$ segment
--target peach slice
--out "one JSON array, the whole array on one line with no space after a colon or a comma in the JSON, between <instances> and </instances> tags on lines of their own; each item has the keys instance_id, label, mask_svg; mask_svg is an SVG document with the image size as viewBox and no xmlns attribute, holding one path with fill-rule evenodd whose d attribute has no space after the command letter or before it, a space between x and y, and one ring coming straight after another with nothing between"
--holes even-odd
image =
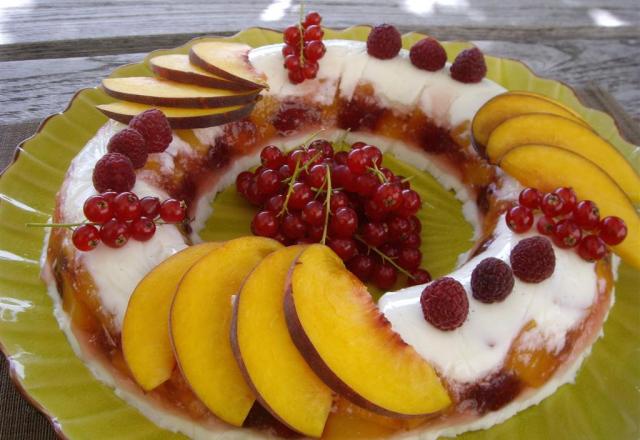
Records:
<instances>
[{"instance_id":1,"label":"peach slice","mask_svg":"<svg viewBox=\"0 0 640 440\"><path fill-rule=\"evenodd\" d=\"M262 88L266 87L266 79L265 75L257 72L248 59L248 53L251 47L245 44L237 43L214 41L196 43L190 48L189 59L191 63L207 71L231 81L237 82L245 86L255 88Z\"/></svg>"},{"instance_id":2,"label":"peach slice","mask_svg":"<svg viewBox=\"0 0 640 440\"><path fill-rule=\"evenodd\" d=\"M210 109L192 108L180 108L157 106L152 106L144 104L122 101L112 103L99 105L96 107L107 116L112 119L126 124L136 115L152 108L156 108L164 113L167 117L172 128L204 128L223 124L244 118L250 114L254 107L255 102L243 105Z\"/></svg>"},{"instance_id":3,"label":"peach slice","mask_svg":"<svg viewBox=\"0 0 640 440\"><path fill-rule=\"evenodd\" d=\"M489 138L486 148L486 152L492 162L497 163L506 152L515 147L528 144L544 144L563 148L585 157L599 166L626 192L633 202L640 203L640 177L617 149L603 139L594 132L583 125L564 117L550 114L527 114L508 119L495 128Z\"/></svg>"},{"instance_id":4,"label":"peach slice","mask_svg":"<svg viewBox=\"0 0 640 440\"><path fill-rule=\"evenodd\" d=\"M191 389L210 411L223 420L235 426L241 426L255 400L254 394L245 381L232 352L230 337L233 296L238 292L245 278L265 256L282 247L277 241L259 237L242 237L227 242L198 261L185 275L179 285L170 311L170 329L174 350L179 367Z\"/></svg>"},{"instance_id":5,"label":"peach slice","mask_svg":"<svg viewBox=\"0 0 640 440\"><path fill-rule=\"evenodd\" d=\"M170 257L158 265L142 279L130 297L123 324L122 335L122 347L125 360L136 382L146 391L150 391L169 379L176 364L170 338L168 321L170 308L177 286L185 273L201 258L221 245L220 243L212 242L188 247Z\"/></svg>"},{"instance_id":6,"label":"peach slice","mask_svg":"<svg viewBox=\"0 0 640 440\"><path fill-rule=\"evenodd\" d=\"M594 163L577 154L565 149L546 145L524 145L509 150L502 158L499 164L506 172L514 177L524 185L534 187L547 192L561 186L573 187L579 199L593 200L598 206L602 217L614 215L622 218L626 223L628 230L628 235L622 243L613 247L613 251L636 268L640 268L640 220L632 203L624 192L609 175Z\"/></svg>"},{"instance_id":7,"label":"peach slice","mask_svg":"<svg viewBox=\"0 0 640 440\"><path fill-rule=\"evenodd\" d=\"M335 391L358 405L375 412L390 416L416 416L430 414L446 408L451 402L447 392L433 368L410 346L401 339L377 308L365 286L347 270L339 257L328 247L321 245L310 245L297 259L289 277L284 303L286 320L292 339L307 362L320 378Z\"/></svg>"},{"instance_id":8,"label":"peach slice","mask_svg":"<svg viewBox=\"0 0 640 440\"><path fill-rule=\"evenodd\" d=\"M588 127L579 114L573 110L557 101L551 99L542 95L529 92L519 91L505 93L497 96L486 102L477 112L472 122L472 135L474 144L483 151L494 128L507 119L519 115L531 113L547 113L556 114L575 121Z\"/></svg>"},{"instance_id":9,"label":"peach slice","mask_svg":"<svg viewBox=\"0 0 640 440\"><path fill-rule=\"evenodd\" d=\"M232 323L231 340L239 365L261 404L277 418L292 429L306 436L317 437L321 435L332 406L333 393L315 374L302 357L291 339L284 316L283 303L286 281L291 265L305 247L292 246L277 251L265 257L245 281L236 301Z\"/></svg>"},{"instance_id":10,"label":"peach slice","mask_svg":"<svg viewBox=\"0 0 640 440\"><path fill-rule=\"evenodd\" d=\"M162 78L182 83L191 84L203 87L219 88L229 90L246 90L250 88L236 82L230 81L219 76L211 73L192 64L189 60L189 56L185 54L168 54L154 57L149 60L149 64L153 73Z\"/></svg>"},{"instance_id":11,"label":"peach slice","mask_svg":"<svg viewBox=\"0 0 640 440\"><path fill-rule=\"evenodd\" d=\"M255 100L259 90L247 91L234 91L196 86L150 77L125 77L121 78L107 78L102 81L102 86L108 94L116 98L144 104L173 107L217 108L250 103Z\"/></svg>"}]
</instances>

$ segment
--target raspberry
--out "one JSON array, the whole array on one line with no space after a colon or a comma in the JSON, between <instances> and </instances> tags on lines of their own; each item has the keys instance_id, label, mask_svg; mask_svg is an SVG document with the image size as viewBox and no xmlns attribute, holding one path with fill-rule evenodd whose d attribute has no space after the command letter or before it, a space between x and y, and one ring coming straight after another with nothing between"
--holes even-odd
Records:
<instances>
[{"instance_id":1,"label":"raspberry","mask_svg":"<svg viewBox=\"0 0 640 440\"><path fill-rule=\"evenodd\" d=\"M383 24L373 28L370 33L367 40L367 48L368 54L376 58L383 59L390 59L396 56L399 52L402 46L401 34L399 32L394 26L387 24Z\"/></svg>"},{"instance_id":2,"label":"raspberry","mask_svg":"<svg viewBox=\"0 0 640 440\"><path fill-rule=\"evenodd\" d=\"M136 178L133 165L130 159L121 153L107 153L96 163L93 173L93 183L96 190L100 193L111 190L119 193L129 191L133 188Z\"/></svg>"},{"instance_id":3,"label":"raspberry","mask_svg":"<svg viewBox=\"0 0 640 440\"><path fill-rule=\"evenodd\" d=\"M524 282L533 283L538 283L550 277L554 273L556 257L550 240L544 237L537 236L521 240L511 251L510 259L511 265L514 275Z\"/></svg>"},{"instance_id":4,"label":"raspberry","mask_svg":"<svg viewBox=\"0 0 640 440\"><path fill-rule=\"evenodd\" d=\"M436 71L442 69L445 65L447 60L447 56L445 51L441 44L436 40L432 38L426 38L414 44L410 51L410 59L413 65L418 68L429 71Z\"/></svg>"},{"instance_id":5,"label":"raspberry","mask_svg":"<svg viewBox=\"0 0 640 440\"><path fill-rule=\"evenodd\" d=\"M126 128L112 136L107 146L107 151L111 153L120 153L128 157L131 161L134 168L143 168L147 160L148 154L144 137L137 130L130 128Z\"/></svg>"},{"instance_id":6,"label":"raspberry","mask_svg":"<svg viewBox=\"0 0 640 440\"><path fill-rule=\"evenodd\" d=\"M444 277L437 280L427 286L423 291L421 295L421 304L424 317L431 324L437 328L444 331L454 330L462 325L467 318L469 305L466 293L464 287L459 282L452 278L448 277Z\"/></svg>"},{"instance_id":7,"label":"raspberry","mask_svg":"<svg viewBox=\"0 0 640 440\"><path fill-rule=\"evenodd\" d=\"M483 53L476 47L462 51L456 58L450 69L451 76L456 80L465 83L476 83L481 81L486 74L487 70Z\"/></svg>"},{"instance_id":8,"label":"raspberry","mask_svg":"<svg viewBox=\"0 0 640 440\"><path fill-rule=\"evenodd\" d=\"M514 278L511 268L504 262L498 258L491 257L483 259L474 269L471 278L471 288L473 297L480 302L487 303L501 302L510 294L514 286Z\"/></svg>"},{"instance_id":9,"label":"raspberry","mask_svg":"<svg viewBox=\"0 0 640 440\"><path fill-rule=\"evenodd\" d=\"M164 152L172 140L172 133L170 125L166 117L160 110L154 109L150 109L139 114L132 119L129 123L129 127L137 130L145 138L148 153Z\"/></svg>"}]
</instances>

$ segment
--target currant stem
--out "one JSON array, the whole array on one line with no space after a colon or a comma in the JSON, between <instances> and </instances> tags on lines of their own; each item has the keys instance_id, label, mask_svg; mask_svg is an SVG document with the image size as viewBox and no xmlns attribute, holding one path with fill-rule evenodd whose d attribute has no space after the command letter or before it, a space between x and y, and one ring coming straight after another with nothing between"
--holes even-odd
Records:
<instances>
[{"instance_id":1,"label":"currant stem","mask_svg":"<svg viewBox=\"0 0 640 440\"><path fill-rule=\"evenodd\" d=\"M363 238L358 235L353 236L359 241L365 244L369 250L372 250L379 255L382 259L390 264L400 272L405 275L411 279L416 278L407 271L400 266L392 259L385 254L377 248L369 245Z\"/></svg>"},{"instance_id":2,"label":"currant stem","mask_svg":"<svg viewBox=\"0 0 640 440\"><path fill-rule=\"evenodd\" d=\"M327 174L326 176L327 192L327 196L325 200L325 221L321 243L324 245L326 242L328 228L328 224L330 212L330 204L332 192L332 186L331 175L329 165L326 165Z\"/></svg>"},{"instance_id":3,"label":"currant stem","mask_svg":"<svg viewBox=\"0 0 640 440\"><path fill-rule=\"evenodd\" d=\"M348 151L351 147L347 144L346 139L347 137L350 132L350 128L347 128L332 144L335 150L339 152L340 151Z\"/></svg>"},{"instance_id":4,"label":"currant stem","mask_svg":"<svg viewBox=\"0 0 640 440\"><path fill-rule=\"evenodd\" d=\"M307 143L308 143L313 140L316 136L326 130L325 128L318 130L317 131L313 133L302 142L302 147L306 149L307 147Z\"/></svg>"},{"instance_id":5,"label":"currant stem","mask_svg":"<svg viewBox=\"0 0 640 440\"><path fill-rule=\"evenodd\" d=\"M381 183L385 183L388 181L385 175L381 172L376 163L372 164L375 166L367 168L371 171L380 179Z\"/></svg>"},{"instance_id":6,"label":"currant stem","mask_svg":"<svg viewBox=\"0 0 640 440\"><path fill-rule=\"evenodd\" d=\"M297 178L302 171L306 171L308 169L309 165L316 161L320 156L323 152L318 152L302 166L300 161L296 162L296 167L292 175L288 180L288 187L287 192L283 206L281 210L277 216L280 217L286 212L288 212L287 208L290 197L293 191L293 186L296 182Z\"/></svg>"}]
</instances>

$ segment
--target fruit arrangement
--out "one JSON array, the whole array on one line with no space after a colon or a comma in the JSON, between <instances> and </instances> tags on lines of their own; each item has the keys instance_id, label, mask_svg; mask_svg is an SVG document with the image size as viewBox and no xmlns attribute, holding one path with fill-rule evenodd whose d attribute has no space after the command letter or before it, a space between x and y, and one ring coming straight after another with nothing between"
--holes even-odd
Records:
<instances>
[{"instance_id":1,"label":"fruit arrangement","mask_svg":"<svg viewBox=\"0 0 640 440\"><path fill-rule=\"evenodd\" d=\"M620 245L627 235L628 231L624 220L616 216L610 216L600 219L599 209L593 201L587 200L578 201L577 197L572 188L560 187L549 193L544 194L535 188L526 188L519 194L519 202L508 210L505 219L510 229L518 233L523 233L529 231L535 222L537 231L543 235L550 236L556 246L563 248L576 248L579 255L587 261L596 261L602 259L607 253L607 246ZM536 211L541 213L536 220Z\"/></svg>"},{"instance_id":2,"label":"fruit arrangement","mask_svg":"<svg viewBox=\"0 0 640 440\"><path fill-rule=\"evenodd\" d=\"M478 152L526 186L552 195L545 195L547 202L540 200L540 207L545 215L537 221L538 231L546 235L553 231L554 243L564 247L577 246L580 255L589 260L601 258L607 252L602 243L609 245L611 250L636 267L640 267L640 219L633 204L640 202L640 177L614 147L590 129L587 123L576 112L556 101L534 93L517 91L504 93L490 100L476 113L471 126L473 143ZM533 218L521 201L510 216L516 228L526 230ZM610 218L596 227L590 221L595 207L603 219ZM532 209L537 209L538 194L529 189ZM572 209L578 206L577 200L582 200L576 219ZM586 230L588 234L582 242L581 237Z\"/></svg>"},{"instance_id":3,"label":"fruit arrangement","mask_svg":"<svg viewBox=\"0 0 640 440\"><path fill-rule=\"evenodd\" d=\"M135 193L131 192L136 182L135 170L145 166L149 154L160 153L167 149L172 140L172 132L168 121L163 113L156 109L151 109L137 115L129 122L129 126L112 136L107 145L107 153L97 161L93 171L93 184L98 194L90 196L84 201L83 212L87 221L71 224L41 223L31 223L27 226L73 228L72 241L77 250L87 252L96 248L101 242L112 248L121 248L131 239L142 242L147 241L155 235L157 225L168 224L182 224L186 218L186 205L180 200L169 198L162 201L158 198L149 196L139 199Z\"/></svg>"},{"instance_id":4,"label":"fruit arrangement","mask_svg":"<svg viewBox=\"0 0 640 440\"><path fill-rule=\"evenodd\" d=\"M252 220L251 229L255 235L274 238L286 245L297 243L323 243L332 248L362 281L371 281L381 289L388 289L396 283L399 272L407 276L409 284L419 284L429 281L430 277L427 271L420 269L422 255L419 249L421 224L416 215L421 206L420 196L411 188L410 178L398 176L383 166L383 155L377 147L358 141L349 146L339 139L335 144L321 138L287 153L272 145L264 147L261 153L261 165L254 171L244 171L237 176L236 188L244 198L259 209Z\"/></svg>"},{"instance_id":5,"label":"fruit arrangement","mask_svg":"<svg viewBox=\"0 0 640 440\"><path fill-rule=\"evenodd\" d=\"M303 82L308 79L312 79L316 78L319 68L319 60L324 56L326 49L322 39L324 35L321 25L322 18L320 14L316 12L310 12L297 25L293 25L286 28L283 33L284 45L282 51L284 59L284 66L288 71L288 77L291 83L298 84Z\"/></svg>"},{"instance_id":6,"label":"fruit arrangement","mask_svg":"<svg viewBox=\"0 0 640 440\"><path fill-rule=\"evenodd\" d=\"M250 114L259 98L259 93L265 86L264 76L256 72L247 57L250 47L244 44L214 41L201 41L192 46L189 55L176 54L155 56L149 60L149 64L156 77L134 77L108 78L103 80L102 87L105 92L121 101L96 106L99 110L109 117L120 122L127 123L140 113L153 109L161 110L173 128L198 128L219 125L244 118Z\"/></svg>"},{"instance_id":7,"label":"fruit arrangement","mask_svg":"<svg viewBox=\"0 0 640 440\"><path fill-rule=\"evenodd\" d=\"M207 243L190 247L174 255L149 273L139 284L132 296L124 320L122 344L126 362L136 381L147 391L153 390L169 379L177 362L190 388L211 412L232 425L241 426L256 399L288 427L299 433L316 437L322 434L330 414L335 393L343 394L369 410L386 415L425 415L447 407L451 401L434 370L414 351L401 342L375 306L365 286L347 270L342 261L329 247L317 244L284 247L273 239L249 236L220 243ZM335 306L348 311L338 323L334 318ZM375 378L360 372L376 364L377 372ZM367 341L354 348L352 340ZM201 344L201 340L215 340L216 344ZM350 334L351 338L340 338L340 334ZM265 370L265 361L272 367ZM401 394L391 390L403 389Z\"/></svg>"}]
</instances>

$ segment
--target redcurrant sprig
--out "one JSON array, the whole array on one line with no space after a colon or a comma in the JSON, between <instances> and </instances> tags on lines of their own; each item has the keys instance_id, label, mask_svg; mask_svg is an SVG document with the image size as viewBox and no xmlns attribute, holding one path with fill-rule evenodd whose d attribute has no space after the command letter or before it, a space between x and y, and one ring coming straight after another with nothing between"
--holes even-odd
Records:
<instances>
[{"instance_id":1,"label":"redcurrant sprig","mask_svg":"<svg viewBox=\"0 0 640 440\"><path fill-rule=\"evenodd\" d=\"M291 82L295 84L301 83L307 79L312 79L316 78L319 68L318 62L325 54L326 48L322 40L324 33L320 25L322 18L319 13L315 12L308 13L303 21L303 5L300 6L300 19L298 24L287 27L283 34L283 39L285 44L282 51L284 59L284 67L289 71L288 75Z\"/></svg>"},{"instance_id":2,"label":"redcurrant sprig","mask_svg":"<svg viewBox=\"0 0 640 440\"><path fill-rule=\"evenodd\" d=\"M578 201L577 195L572 188L560 187L546 194L534 188L524 188L519 195L518 202L506 212L506 222L510 229L518 233L523 233L529 231L535 222L538 233L549 236L555 245L562 248L576 248L579 255L587 261L596 261L602 259L607 253L607 246L613 246L622 242L627 234L627 228L624 220L615 216L610 216L601 220L597 205L593 201L587 200Z\"/></svg>"},{"instance_id":3,"label":"redcurrant sprig","mask_svg":"<svg viewBox=\"0 0 640 440\"><path fill-rule=\"evenodd\" d=\"M383 166L382 152L376 147L359 141L347 146L344 136L333 143L323 139L310 139L299 147L287 153L272 145L264 147L260 155L262 165L252 172L246 171L237 175L236 184L237 191L258 209L251 223L252 232L256 235L274 238L287 245L297 243L324 243L332 249L363 282L370 280L383 290L395 284L399 274L407 275L408 284L428 282L429 274L420 267L422 260L420 231L422 227L417 215L421 205L420 195L411 188L410 178L398 176Z\"/></svg>"},{"instance_id":4,"label":"redcurrant sprig","mask_svg":"<svg viewBox=\"0 0 640 440\"><path fill-rule=\"evenodd\" d=\"M158 225L184 223L186 216L186 205L181 201L170 198L161 202L157 197L146 197L139 199L133 192L124 192L117 194L113 192L106 192L102 194L90 196L83 205L83 211L87 220L79 223L28 223L27 227L69 228L73 230L72 241L77 250L90 251L96 248L100 242L112 248L119 248L123 246L132 238L137 241L147 241L152 238Z\"/></svg>"}]
</instances>

